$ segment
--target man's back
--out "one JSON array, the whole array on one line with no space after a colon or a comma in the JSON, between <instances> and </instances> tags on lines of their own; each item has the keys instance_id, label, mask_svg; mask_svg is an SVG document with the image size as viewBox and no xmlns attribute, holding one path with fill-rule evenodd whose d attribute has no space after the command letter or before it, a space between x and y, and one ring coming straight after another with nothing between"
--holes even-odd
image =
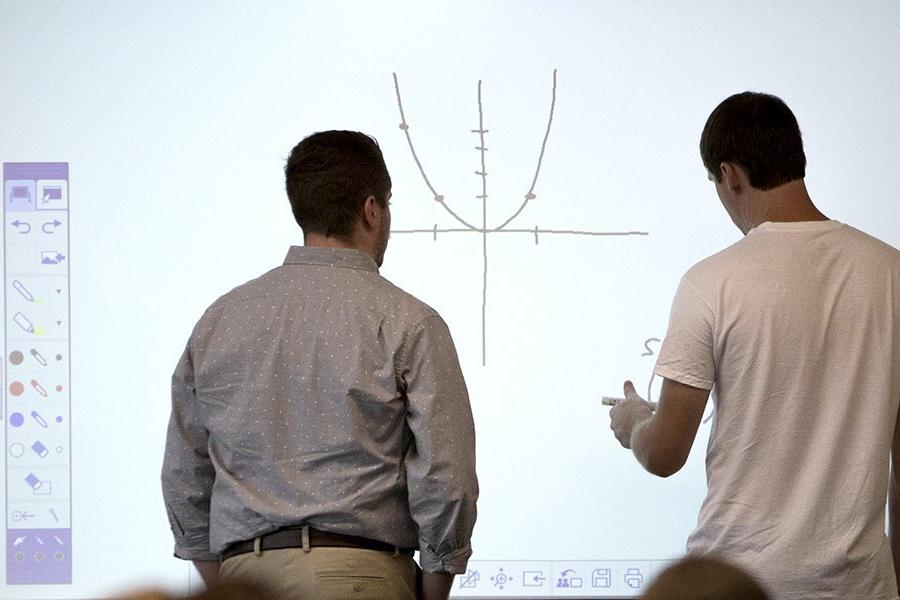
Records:
<instances>
[{"instance_id":1,"label":"man's back","mask_svg":"<svg viewBox=\"0 0 900 600\"><path fill-rule=\"evenodd\" d=\"M197 503L185 491L192 489L191 462L175 465L187 455L177 448L199 430L208 431L209 458L215 470L209 515L209 549L215 555L230 545L288 525L306 524L325 531L364 537L404 548L418 549L422 540L432 549L421 556L425 567L459 569L471 552L467 544L475 518L474 439L467 395L448 330L435 311L380 277L373 260L356 250L293 247L283 266L231 291L213 304L199 321L173 380L175 411L187 424L181 433L175 420L170 431L166 474L167 503ZM181 528L192 529L190 506L175 506ZM190 546L189 532L182 543Z\"/></svg>"},{"instance_id":2,"label":"man's back","mask_svg":"<svg viewBox=\"0 0 900 600\"><path fill-rule=\"evenodd\" d=\"M890 455L900 397L900 252L852 228L833 221L789 223L763 223L735 245L695 266L686 274L674 304L668 342L656 369L660 375L707 390L715 381L716 412L707 455L709 491L688 546L689 552L716 552L733 559L761 577L780 598L892 598L896 596L889 544L885 535L884 514Z\"/></svg>"}]
</instances>

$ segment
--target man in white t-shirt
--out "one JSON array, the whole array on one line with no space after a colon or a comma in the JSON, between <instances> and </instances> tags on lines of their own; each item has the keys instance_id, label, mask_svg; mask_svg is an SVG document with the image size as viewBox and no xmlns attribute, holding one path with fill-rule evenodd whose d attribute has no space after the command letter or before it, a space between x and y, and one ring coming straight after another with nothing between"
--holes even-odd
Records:
<instances>
[{"instance_id":1,"label":"man in white t-shirt","mask_svg":"<svg viewBox=\"0 0 900 600\"><path fill-rule=\"evenodd\" d=\"M649 472L665 477L678 471L686 461L712 389L715 410L706 458L708 492L686 550L692 554L716 554L733 561L760 578L777 599L897 600L895 572L900 556L900 470L890 468L900 460L897 420L900 401L900 252L879 240L824 216L811 201L804 183L806 161L797 120L780 98L747 92L727 98L710 115L700 140L701 156L723 205L745 238L694 266L683 277L673 302L670 323L655 370L664 380L657 410L638 396L630 382L625 383L626 400L611 409L611 429ZM890 498L890 540L885 534L885 499Z\"/></svg>"}]
</instances>

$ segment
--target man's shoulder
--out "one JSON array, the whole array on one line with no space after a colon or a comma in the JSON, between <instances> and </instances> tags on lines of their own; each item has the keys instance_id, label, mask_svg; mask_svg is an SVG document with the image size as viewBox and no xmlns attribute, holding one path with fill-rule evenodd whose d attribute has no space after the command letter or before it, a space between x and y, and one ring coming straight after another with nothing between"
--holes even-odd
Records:
<instances>
[{"instance_id":1,"label":"man's shoulder","mask_svg":"<svg viewBox=\"0 0 900 600\"><path fill-rule=\"evenodd\" d=\"M201 320L216 318L222 313L236 308L242 311L252 311L254 306L278 298L294 301L316 298L329 303L343 302L382 316L415 324L430 316L440 316L435 309L374 271L351 269L335 266L316 266L314 276L309 273L300 276L288 265L282 265L237 286L217 298L206 310Z\"/></svg>"},{"instance_id":2,"label":"man's shoulder","mask_svg":"<svg viewBox=\"0 0 900 600\"><path fill-rule=\"evenodd\" d=\"M262 296L271 291L271 287L273 280L277 279L277 273L281 267L276 267L254 278L244 282L217 297L205 310L204 315L210 314L234 304L246 302L248 300Z\"/></svg>"},{"instance_id":3,"label":"man's shoulder","mask_svg":"<svg viewBox=\"0 0 900 600\"><path fill-rule=\"evenodd\" d=\"M842 229L843 234L854 243L857 244L861 251L882 256L885 260L892 261L900 267L900 250L888 243L868 233L846 224Z\"/></svg>"},{"instance_id":4,"label":"man's shoulder","mask_svg":"<svg viewBox=\"0 0 900 600\"><path fill-rule=\"evenodd\" d=\"M760 270L769 273L777 264L786 264L785 247L778 244L776 239L771 239L765 233L779 233L766 230L763 226L762 231L753 232L727 247L697 262L685 273L684 278L699 287L709 284L720 284L735 277L744 276L753 279ZM815 256L821 257L834 250L834 256L850 264L866 264L877 265L879 269L893 269L900 274L900 250L874 236L849 225L832 220L829 227L824 227L819 231L806 231L811 236L803 239L803 244L814 243Z\"/></svg>"},{"instance_id":5,"label":"man's shoulder","mask_svg":"<svg viewBox=\"0 0 900 600\"><path fill-rule=\"evenodd\" d=\"M742 239L719 251L698 261L686 271L683 278L698 284L706 281L719 279L733 269L746 253L751 250L747 247L746 238Z\"/></svg>"},{"instance_id":6,"label":"man's shoulder","mask_svg":"<svg viewBox=\"0 0 900 600\"><path fill-rule=\"evenodd\" d=\"M390 305L382 305L381 309L387 309L386 312L418 323L428 317L440 317L439 313L430 305L395 284L381 275L377 275L373 284L373 291L378 295L382 295L391 300Z\"/></svg>"}]
</instances>

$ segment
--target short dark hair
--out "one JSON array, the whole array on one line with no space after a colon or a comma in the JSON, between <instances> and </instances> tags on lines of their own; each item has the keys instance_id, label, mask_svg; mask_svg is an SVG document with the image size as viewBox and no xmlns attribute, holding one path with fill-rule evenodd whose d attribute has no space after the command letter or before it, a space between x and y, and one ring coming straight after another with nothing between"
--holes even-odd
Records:
<instances>
[{"instance_id":1,"label":"short dark hair","mask_svg":"<svg viewBox=\"0 0 900 600\"><path fill-rule=\"evenodd\" d=\"M374 196L382 206L386 206L391 186L391 180L381 151L375 138L356 131L324 131L307 136L293 148L285 166L286 189L295 220L305 233L313 232L346 239L352 234L355 222L367 197Z\"/></svg>"},{"instance_id":2,"label":"short dark hair","mask_svg":"<svg viewBox=\"0 0 900 600\"><path fill-rule=\"evenodd\" d=\"M801 133L795 116L781 99L772 95L747 91L731 96L718 105L709 116L700 138L700 152L705 167L715 178L717 182L721 182L720 166L722 162L734 162L746 171L751 185L755 188L765 190L805 177L806 158L803 149Z\"/></svg>"}]
</instances>

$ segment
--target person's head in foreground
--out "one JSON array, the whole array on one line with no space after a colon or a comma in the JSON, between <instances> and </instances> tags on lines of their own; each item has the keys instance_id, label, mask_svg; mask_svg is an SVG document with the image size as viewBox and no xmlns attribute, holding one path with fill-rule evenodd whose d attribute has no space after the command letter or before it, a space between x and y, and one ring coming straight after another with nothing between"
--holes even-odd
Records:
<instances>
[{"instance_id":1,"label":"person's head in foreground","mask_svg":"<svg viewBox=\"0 0 900 600\"><path fill-rule=\"evenodd\" d=\"M643 596L643 600L772 600L759 584L748 574L739 568L722 560L708 557L687 557L663 571L653 582Z\"/></svg>"}]
</instances>

